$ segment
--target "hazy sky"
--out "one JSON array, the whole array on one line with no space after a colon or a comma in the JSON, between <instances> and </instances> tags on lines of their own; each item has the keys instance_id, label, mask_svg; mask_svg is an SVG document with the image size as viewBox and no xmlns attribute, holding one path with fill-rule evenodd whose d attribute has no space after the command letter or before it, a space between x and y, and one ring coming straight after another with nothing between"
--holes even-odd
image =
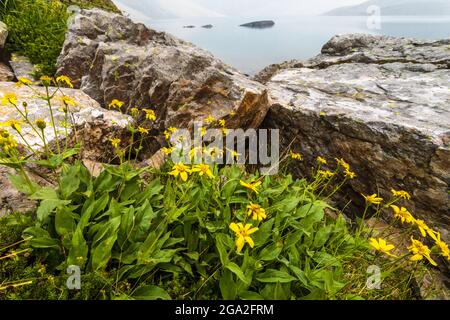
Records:
<instances>
[{"instance_id":1,"label":"hazy sky","mask_svg":"<svg viewBox=\"0 0 450 320\"><path fill-rule=\"evenodd\" d=\"M335 8L349 5L360 4L366 0L112 0L121 8L127 11L133 10L137 13L144 14L150 16L160 16L165 14L183 17L220 16L260 16L269 15L273 17L285 15L309 15L320 14Z\"/></svg>"}]
</instances>

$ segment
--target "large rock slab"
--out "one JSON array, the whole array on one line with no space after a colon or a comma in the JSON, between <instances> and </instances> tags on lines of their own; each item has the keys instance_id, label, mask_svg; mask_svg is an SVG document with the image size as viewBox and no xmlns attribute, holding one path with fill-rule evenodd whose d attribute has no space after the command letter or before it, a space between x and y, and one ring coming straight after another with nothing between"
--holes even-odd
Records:
<instances>
[{"instance_id":1,"label":"large rock slab","mask_svg":"<svg viewBox=\"0 0 450 320\"><path fill-rule=\"evenodd\" d=\"M226 65L207 52L165 33L153 31L142 24L137 24L125 17L95 9L81 12L73 21L69 28L62 53L58 60L58 73L70 76L74 81L75 85L92 97L103 106L107 106L114 98L125 102L124 110L130 107L147 108L154 108L163 127L187 127L195 120L202 120L211 115L217 119L226 118L228 127L258 127L264 118L270 105L264 86L251 80L236 70Z\"/></svg>"},{"instance_id":2,"label":"large rock slab","mask_svg":"<svg viewBox=\"0 0 450 320\"><path fill-rule=\"evenodd\" d=\"M450 220L450 196L448 192L450 181L450 40L430 42L381 36L358 35L336 36L324 46L321 55L301 63L295 68L279 69L267 84L273 104L264 125L268 127L281 129L282 143L285 147L295 141L307 161L293 169L299 174L308 174L316 156L343 157L349 162L358 175L350 184L349 194L354 201L362 198L358 193L370 194L377 192L387 199L391 188L407 190L413 195L408 207L415 215L426 220L444 233L448 239Z\"/></svg>"}]
</instances>

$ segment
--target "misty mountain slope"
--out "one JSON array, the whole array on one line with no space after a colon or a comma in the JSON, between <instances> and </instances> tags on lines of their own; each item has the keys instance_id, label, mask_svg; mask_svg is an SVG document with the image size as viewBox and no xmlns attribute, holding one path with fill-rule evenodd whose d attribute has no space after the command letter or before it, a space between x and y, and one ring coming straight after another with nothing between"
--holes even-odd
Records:
<instances>
[{"instance_id":1,"label":"misty mountain slope","mask_svg":"<svg viewBox=\"0 0 450 320\"><path fill-rule=\"evenodd\" d=\"M414 16L418 15L422 16L427 15L450 15L450 1L446 0L370 0L359 5L351 6L347 6L335 9L325 13L325 15L334 16L357 16L368 15L367 10L370 5L380 6L382 15L409 15Z\"/></svg>"}]
</instances>

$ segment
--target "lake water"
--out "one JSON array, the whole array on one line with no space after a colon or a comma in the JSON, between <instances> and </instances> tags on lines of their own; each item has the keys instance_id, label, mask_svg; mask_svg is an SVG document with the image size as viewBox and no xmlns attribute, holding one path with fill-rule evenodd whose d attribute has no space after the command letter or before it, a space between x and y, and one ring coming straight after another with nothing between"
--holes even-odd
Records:
<instances>
[{"instance_id":1,"label":"lake water","mask_svg":"<svg viewBox=\"0 0 450 320\"><path fill-rule=\"evenodd\" d=\"M191 42L209 51L227 63L247 74L254 74L270 64L293 59L306 59L319 54L322 47L333 35L345 33L364 33L379 34L427 39L441 39L450 37L450 17L383 17L380 30L372 30L367 27L367 17L345 17L309 16L307 17L285 18L274 18L275 26L267 29L255 29L239 27L239 25L256 19L223 18L152 20L142 21L150 27L160 31L166 31L180 38ZM205 29L200 26L212 23L213 29ZM189 29L182 27L186 25L195 25L197 28Z\"/></svg>"}]
</instances>

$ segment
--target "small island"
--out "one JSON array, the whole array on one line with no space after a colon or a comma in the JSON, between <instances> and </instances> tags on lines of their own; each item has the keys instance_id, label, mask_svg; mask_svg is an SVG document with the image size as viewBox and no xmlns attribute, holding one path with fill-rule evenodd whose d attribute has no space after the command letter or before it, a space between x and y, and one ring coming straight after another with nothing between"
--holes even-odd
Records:
<instances>
[{"instance_id":1,"label":"small island","mask_svg":"<svg viewBox=\"0 0 450 320\"><path fill-rule=\"evenodd\" d=\"M182 27L184 28L188 28L191 29L196 27L193 25L186 25Z\"/></svg>"},{"instance_id":2,"label":"small island","mask_svg":"<svg viewBox=\"0 0 450 320\"><path fill-rule=\"evenodd\" d=\"M271 20L265 20L261 21L256 21L240 25L241 27L256 28L262 29L265 28L270 28L274 26L275 24L275 22Z\"/></svg>"},{"instance_id":3,"label":"small island","mask_svg":"<svg viewBox=\"0 0 450 320\"><path fill-rule=\"evenodd\" d=\"M206 24L208 25L203 25L202 28L208 29L212 29L213 27L213 25L211 24Z\"/></svg>"}]
</instances>

